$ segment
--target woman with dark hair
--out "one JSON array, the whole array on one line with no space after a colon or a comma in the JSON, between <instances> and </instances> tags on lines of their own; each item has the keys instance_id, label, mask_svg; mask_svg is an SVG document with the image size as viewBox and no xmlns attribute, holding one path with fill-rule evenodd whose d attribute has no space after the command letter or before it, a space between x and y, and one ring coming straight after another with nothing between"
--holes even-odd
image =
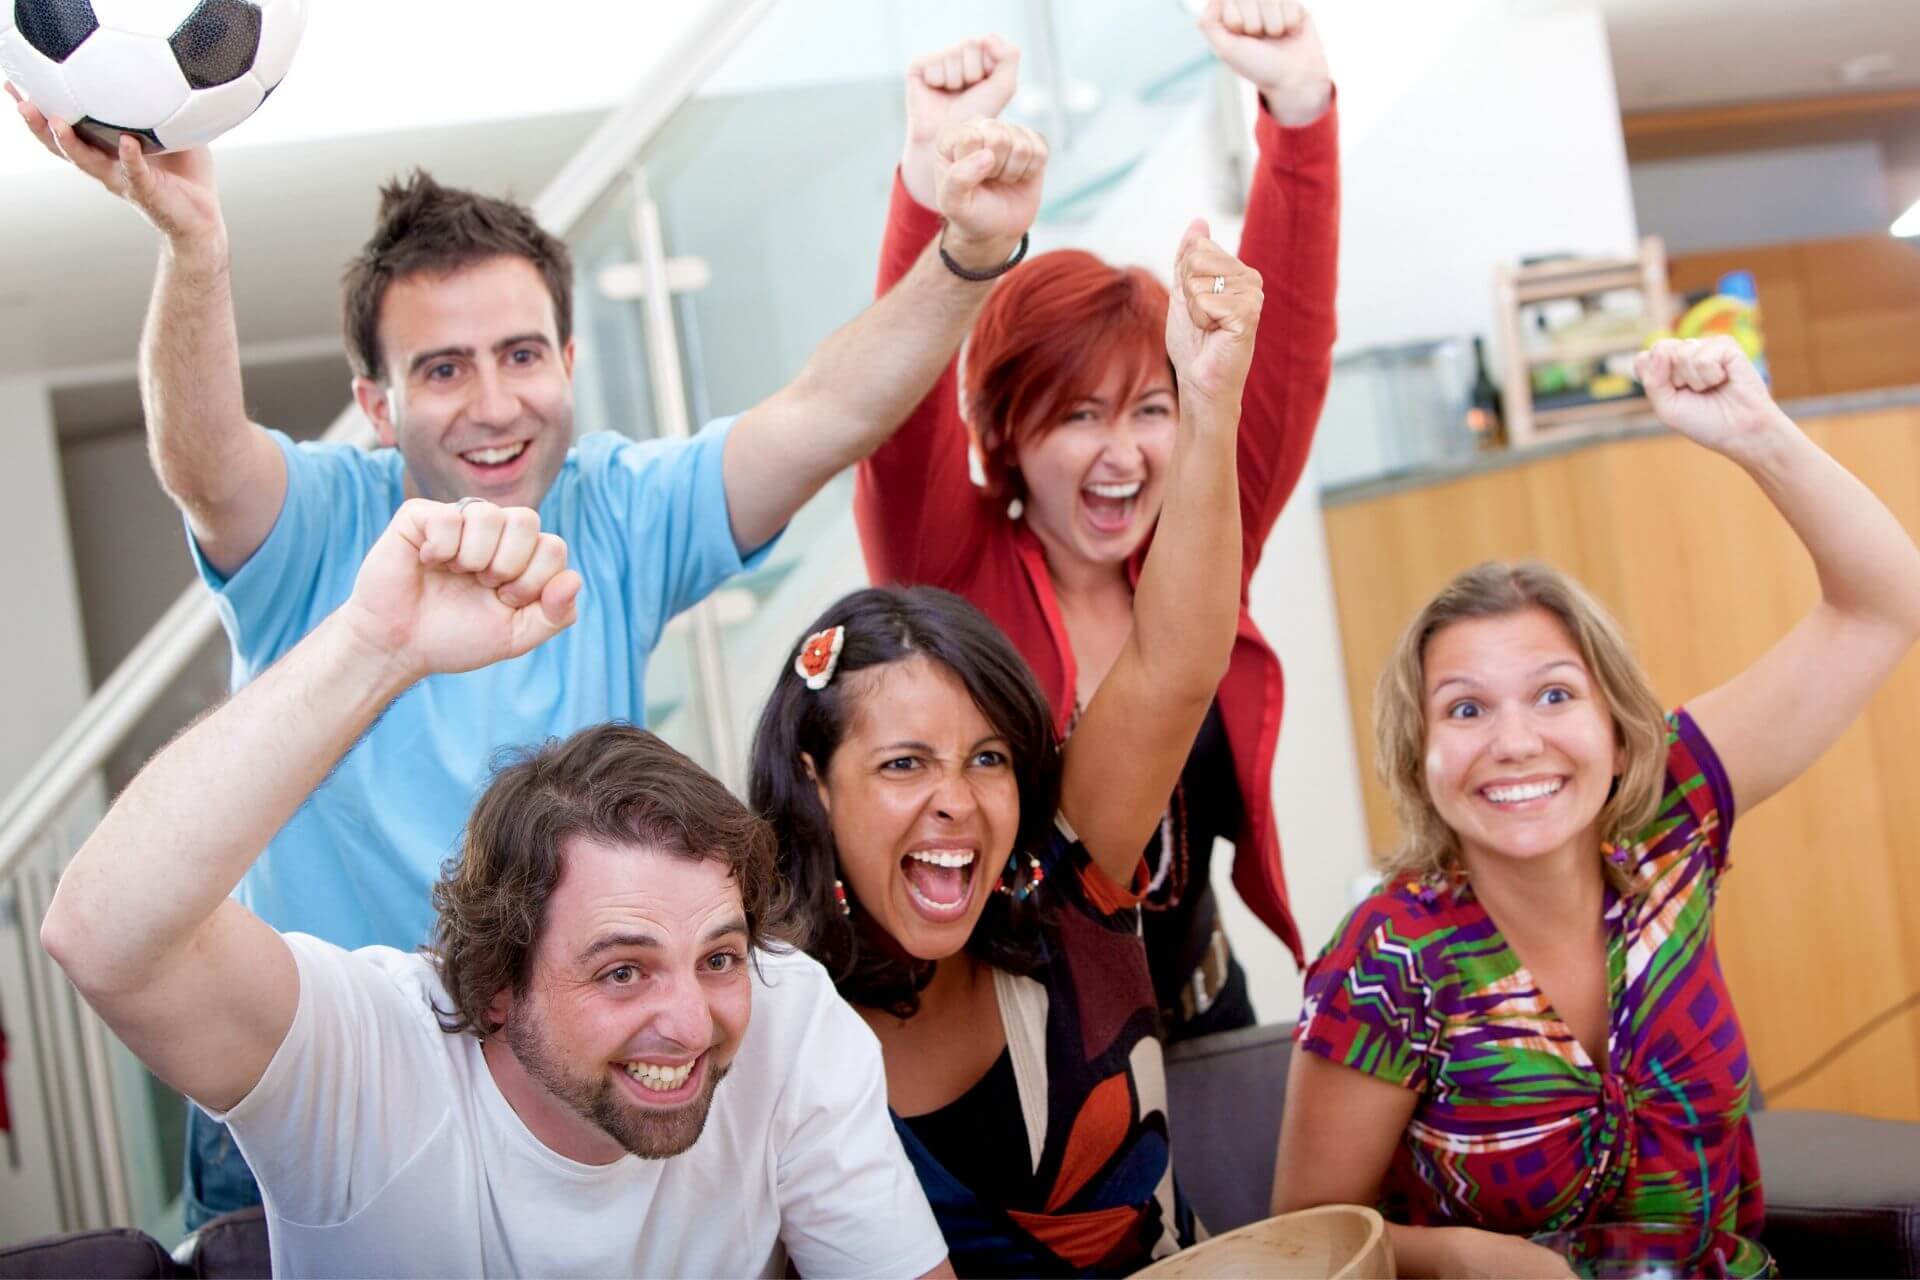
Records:
<instances>
[{"instance_id":1,"label":"woman with dark hair","mask_svg":"<svg viewBox=\"0 0 1920 1280\"><path fill-rule=\"evenodd\" d=\"M1261 301L1259 277L1209 240L1198 222L1184 238L1175 272L1180 298L1165 311L1165 346L1180 382L1180 413L1160 534L1141 572L1132 630L1069 744L1060 750L1046 699L1017 651L990 621L966 601L933 588L871 588L842 599L818 619L763 711L753 750L751 802L774 826L799 913L811 923L809 947L880 1039L894 1120L963 1275L1121 1275L1192 1240L1191 1216L1174 1192L1154 998L1134 910L1146 880L1140 855L1212 700L1233 643L1240 548L1234 439Z\"/></svg>"},{"instance_id":2,"label":"woman with dark hair","mask_svg":"<svg viewBox=\"0 0 1920 1280\"><path fill-rule=\"evenodd\" d=\"M860 471L855 506L871 581L936 584L968 598L1004 630L1034 670L1063 738L1110 673L1136 619L1138 578L1167 491L1179 394L1157 336L1167 291L1147 270L1115 267L1084 251L1044 253L1008 270L982 312L958 364ZM1330 374L1338 219L1337 121L1325 58L1311 20L1296 0L1211 0L1199 25L1226 65L1260 90L1257 160L1239 253L1270 282L1238 440L1241 606L1233 651L1184 768L1161 797L1162 819L1147 835L1150 886L1142 905L1147 953L1168 1040L1253 1023L1247 984L1221 930L1209 867L1217 837L1234 843L1234 882L1243 900L1305 965L1281 869L1270 782L1283 705L1280 663L1245 611L1246 590L1267 537L1303 470ZM908 133L883 245L879 289L890 288L943 227L932 207L936 141L944 127L1000 113L1015 93L1018 52L991 36L918 60L907 74Z\"/></svg>"}]
</instances>

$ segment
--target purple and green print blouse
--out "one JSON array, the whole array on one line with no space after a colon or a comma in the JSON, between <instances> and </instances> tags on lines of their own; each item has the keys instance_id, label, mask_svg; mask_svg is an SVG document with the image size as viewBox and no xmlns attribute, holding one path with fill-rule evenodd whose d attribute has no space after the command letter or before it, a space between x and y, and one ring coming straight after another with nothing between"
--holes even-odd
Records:
<instances>
[{"instance_id":1,"label":"purple and green print blouse","mask_svg":"<svg viewBox=\"0 0 1920 1280\"><path fill-rule=\"evenodd\" d=\"M1763 1216L1758 1160L1747 1118L1751 1071L1743 1038L1712 943L1711 918L1734 812L1730 787L1715 751L1684 710L1670 714L1666 789L1658 818L1638 834L1628 854L1637 892L1605 894L1610 1009L1607 1070L1597 1068L1481 907L1463 873L1444 880L1403 877L1384 884L1354 910L1310 970L1297 1038L1304 1050L1418 1092L1418 1104L1382 1187L1382 1209L1392 1220L1413 1225L1461 1225L1528 1234L1600 1221L1669 1221L1757 1235Z\"/></svg>"}]
</instances>

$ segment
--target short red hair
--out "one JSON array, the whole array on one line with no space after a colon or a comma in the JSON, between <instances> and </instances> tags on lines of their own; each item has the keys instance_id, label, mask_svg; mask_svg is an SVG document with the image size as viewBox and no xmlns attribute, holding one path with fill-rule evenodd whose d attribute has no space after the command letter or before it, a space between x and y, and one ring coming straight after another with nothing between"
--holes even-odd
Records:
<instances>
[{"instance_id":1,"label":"short red hair","mask_svg":"<svg viewBox=\"0 0 1920 1280\"><path fill-rule=\"evenodd\" d=\"M1156 372L1171 372L1164 345L1169 291L1145 269L1112 267L1091 253L1063 249L1036 256L1009 272L993 291L973 329L965 355L962 392L970 429L979 452L989 496L1021 496L1015 446L1055 428L1080 401L1095 395L1116 364L1128 370L1125 399L1131 399Z\"/></svg>"}]
</instances>

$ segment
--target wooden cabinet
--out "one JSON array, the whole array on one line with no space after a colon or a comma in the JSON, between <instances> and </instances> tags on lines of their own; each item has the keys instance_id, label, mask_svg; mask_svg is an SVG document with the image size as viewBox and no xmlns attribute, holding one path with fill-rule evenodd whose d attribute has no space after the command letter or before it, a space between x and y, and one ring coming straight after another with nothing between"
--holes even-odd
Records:
<instances>
[{"instance_id":1,"label":"wooden cabinet","mask_svg":"<svg viewBox=\"0 0 1920 1280\"><path fill-rule=\"evenodd\" d=\"M1744 268L1754 272L1775 392L1784 398L1920 384L1920 242L1870 235L1673 256L1667 265L1671 286L1680 293L1710 288L1723 272Z\"/></svg>"},{"instance_id":2,"label":"wooden cabinet","mask_svg":"<svg viewBox=\"0 0 1920 1280\"><path fill-rule=\"evenodd\" d=\"M1389 848L1397 832L1387 797L1373 774L1372 685L1412 614L1454 573L1483 559L1543 558L1583 581L1621 621L1661 697L1673 706L1740 671L1789 629L1818 596L1809 561L1784 523L1737 467L1675 436L1608 441L1382 497L1327 506L1325 522L1373 847ZM1920 986L1920 658L1911 655L1861 719L1809 773L1754 813L1736 817L1734 864L1715 918L1718 943L1763 1088L1772 1089ZM1778 1102L1920 1121L1920 1009L1910 1008L1872 1032ZM1920 406L1812 420L1809 433L1879 492L1910 530L1920 530Z\"/></svg>"}]
</instances>

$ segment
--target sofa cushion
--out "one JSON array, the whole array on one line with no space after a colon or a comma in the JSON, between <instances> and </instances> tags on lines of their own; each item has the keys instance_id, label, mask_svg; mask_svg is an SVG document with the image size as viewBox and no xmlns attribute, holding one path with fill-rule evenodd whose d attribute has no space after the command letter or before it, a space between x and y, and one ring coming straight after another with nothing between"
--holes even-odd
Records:
<instances>
[{"instance_id":1,"label":"sofa cushion","mask_svg":"<svg viewBox=\"0 0 1920 1280\"><path fill-rule=\"evenodd\" d=\"M255 1206L220 1215L187 1237L175 1251L175 1257L187 1275L225 1280L270 1280L271 1272L268 1231L263 1207Z\"/></svg>"},{"instance_id":2,"label":"sofa cushion","mask_svg":"<svg viewBox=\"0 0 1920 1280\"><path fill-rule=\"evenodd\" d=\"M111 1228L42 1239L0 1249L0 1278L33 1277L110 1277L116 1280L142 1280L176 1277L179 1273L172 1259L160 1243L141 1231L129 1228Z\"/></svg>"},{"instance_id":3,"label":"sofa cushion","mask_svg":"<svg viewBox=\"0 0 1920 1280\"><path fill-rule=\"evenodd\" d=\"M1166 1052L1169 1116L1174 1169L1181 1186L1203 1225L1214 1235L1268 1217L1282 1109L1292 1049L1291 1022L1218 1033L1173 1045Z\"/></svg>"},{"instance_id":4,"label":"sofa cushion","mask_svg":"<svg viewBox=\"0 0 1920 1280\"><path fill-rule=\"evenodd\" d=\"M1752 1117L1768 1210L1762 1240L1777 1259L1783 1275L1920 1276L1920 1125L1830 1112L1768 1110Z\"/></svg>"}]
</instances>

